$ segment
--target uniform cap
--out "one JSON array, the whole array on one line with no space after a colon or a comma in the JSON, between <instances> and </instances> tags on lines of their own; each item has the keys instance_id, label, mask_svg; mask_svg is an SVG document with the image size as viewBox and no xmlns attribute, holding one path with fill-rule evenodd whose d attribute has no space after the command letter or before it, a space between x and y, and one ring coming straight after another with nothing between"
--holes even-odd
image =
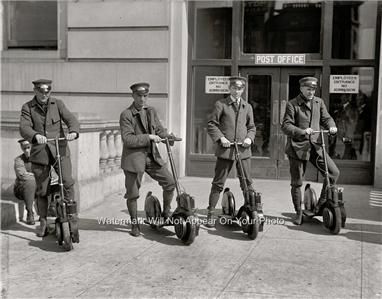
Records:
<instances>
[{"instance_id":1,"label":"uniform cap","mask_svg":"<svg viewBox=\"0 0 382 299\"><path fill-rule=\"evenodd\" d=\"M133 93L136 93L140 95L144 95L148 93L150 85L148 83L144 82L139 82L141 83L136 83L130 86L130 90L131 89Z\"/></svg>"},{"instance_id":2,"label":"uniform cap","mask_svg":"<svg viewBox=\"0 0 382 299\"><path fill-rule=\"evenodd\" d=\"M317 88L318 84L318 79L314 77L304 77L299 80L300 86L306 86L310 87Z\"/></svg>"},{"instance_id":3,"label":"uniform cap","mask_svg":"<svg viewBox=\"0 0 382 299\"><path fill-rule=\"evenodd\" d=\"M31 82L36 86L43 85L41 84L50 85L52 82L52 80L46 79L39 79Z\"/></svg>"},{"instance_id":4,"label":"uniform cap","mask_svg":"<svg viewBox=\"0 0 382 299\"><path fill-rule=\"evenodd\" d=\"M246 78L238 76L233 76L229 78L229 86L244 87L245 87L246 83Z\"/></svg>"}]
</instances>

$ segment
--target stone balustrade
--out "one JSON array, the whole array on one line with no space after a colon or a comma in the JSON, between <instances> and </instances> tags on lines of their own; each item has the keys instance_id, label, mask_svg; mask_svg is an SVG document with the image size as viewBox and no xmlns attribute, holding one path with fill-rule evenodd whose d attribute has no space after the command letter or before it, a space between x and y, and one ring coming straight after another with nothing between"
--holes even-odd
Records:
<instances>
[{"instance_id":1,"label":"stone balustrade","mask_svg":"<svg viewBox=\"0 0 382 299\"><path fill-rule=\"evenodd\" d=\"M100 156L99 165L101 173L107 173L121 170L120 169L122 152L122 145L121 134L119 129L114 129L107 128L100 133Z\"/></svg>"}]
</instances>

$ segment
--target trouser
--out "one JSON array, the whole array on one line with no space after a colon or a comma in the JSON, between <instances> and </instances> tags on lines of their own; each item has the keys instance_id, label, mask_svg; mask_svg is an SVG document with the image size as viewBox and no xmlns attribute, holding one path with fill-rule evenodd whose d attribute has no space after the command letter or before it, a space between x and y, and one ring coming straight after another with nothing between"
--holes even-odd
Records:
<instances>
[{"instance_id":1,"label":"trouser","mask_svg":"<svg viewBox=\"0 0 382 299\"><path fill-rule=\"evenodd\" d=\"M218 158L216 162L215 169L215 175L213 180L209 197L209 204L208 209L211 213L215 208L219 199L220 194L223 190L227 177L231 170L235 160L231 160ZM248 190L253 190L252 184L252 180L250 176L251 163L251 159L247 158L242 160L244 174L242 174L238 163L236 165L239 181L240 179L240 186L244 194L245 190L244 186L244 178L248 188Z\"/></svg>"},{"instance_id":2,"label":"trouser","mask_svg":"<svg viewBox=\"0 0 382 299\"><path fill-rule=\"evenodd\" d=\"M308 160L300 160L289 156L290 169L291 181L291 191L292 201L296 212L301 211L302 196L301 191L301 187L303 183L303 179L306 169L307 164ZM323 156L318 154L315 150L312 149L309 160L318 170L324 177L325 174L325 168ZM326 155L327 163L328 167L328 171L330 184L335 184L339 176L340 172L334 162L327 153ZM327 183L325 179L321 191L320 198L326 198L326 191Z\"/></svg>"},{"instance_id":3,"label":"trouser","mask_svg":"<svg viewBox=\"0 0 382 299\"><path fill-rule=\"evenodd\" d=\"M24 201L25 202L25 206L28 213L29 214L33 214L33 204L35 199L36 187L36 181L34 177L30 176L31 177L27 179L22 181L16 186L15 187L15 196L19 199Z\"/></svg>"},{"instance_id":4,"label":"trouser","mask_svg":"<svg viewBox=\"0 0 382 299\"><path fill-rule=\"evenodd\" d=\"M55 163L54 159L52 156L50 165L44 165L32 163L32 171L35 176L37 188L36 192L37 202L37 207L40 218L46 218L48 211L48 192L50 184L50 176L51 164L57 173L59 173L58 164L59 163ZM72 167L70 157L61 157L62 178L64 189L64 196L66 200L70 201L74 201L74 181L72 177Z\"/></svg>"},{"instance_id":5,"label":"trouser","mask_svg":"<svg viewBox=\"0 0 382 299\"><path fill-rule=\"evenodd\" d=\"M172 199L174 195L175 186L175 182L173 177L169 170L164 166L160 166L149 154L146 159L145 171L148 175L159 183L163 190L163 210L169 212ZM125 177L125 181L126 195L128 207L131 218L137 218L137 205L136 201L139 197L139 188L140 190L143 174L144 173L136 173L124 170Z\"/></svg>"}]
</instances>

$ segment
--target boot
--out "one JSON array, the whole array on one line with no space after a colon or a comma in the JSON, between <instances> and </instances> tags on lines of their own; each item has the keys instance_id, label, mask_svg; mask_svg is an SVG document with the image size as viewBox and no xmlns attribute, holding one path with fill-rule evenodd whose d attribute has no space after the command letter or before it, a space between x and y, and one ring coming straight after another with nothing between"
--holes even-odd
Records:
<instances>
[{"instance_id":1,"label":"boot","mask_svg":"<svg viewBox=\"0 0 382 299\"><path fill-rule=\"evenodd\" d=\"M140 228L138 223L137 210L137 198L135 199L128 199L127 201L127 205L130 216L131 221L132 225L132 229L130 233L132 236L137 237L140 235Z\"/></svg>"},{"instance_id":2,"label":"boot","mask_svg":"<svg viewBox=\"0 0 382 299\"><path fill-rule=\"evenodd\" d=\"M301 225L303 222L303 214L301 209L298 211L296 211L296 215L294 219L293 220L293 224L297 225Z\"/></svg>"},{"instance_id":3,"label":"boot","mask_svg":"<svg viewBox=\"0 0 382 299\"><path fill-rule=\"evenodd\" d=\"M28 211L27 214L26 224L29 225L34 225L35 223L34 216L33 212Z\"/></svg>"},{"instance_id":4,"label":"boot","mask_svg":"<svg viewBox=\"0 0 382 299\"><path fill-rule=\"evenodd\" d=\"M164 217L165 222L170 217L171 203L174 195L174 191L173 190L171 191L163 191L163 208L162 217Z\"/></svg>"},{"instance_id":5,"label":"boot","mask_svg":"<svg viewBox=\"0 0 382 299\"><path fill-rule=\"evenodd\" d=\"M40 227L37 233L38 238L39 237L43 237L47 235L48 234L47 227L47 219L42 217L40 217Z\"/></svg>"},{"instance_id":6,"label":"boot","mask_svg":"<svg viewBox=\"0 0 382 299\"><path fill-rule=\"evenodd\" d=\"M291 194L294 207L296 214L292 221L295 225L301 225L303 222L303 215L301 207L302 199L301 191L301 187L298 187L292 186L291 190Z\"/></svg>"},{"instance_id":7,"label":"boot","mask_svg":"<svg viewBox=\"0 0 382 299\"><path fill-rule=\"evenodd\" d=\"M213 215L213 211L208 210L207 218L205 226L208 228L214 228L216 225L216 220Z\"/></svg>"},{"instance_id":8,"label":"boot","mask_svg":"<svg viewBox=\"0 0 382 299\"><path fill-rule=\"evenodd\" d=\"M130 234L135 237L139 237L140 235L140 227L138 223L136 222L138 221L133 221L131 233Z\"/></svg>"},{"instance_id":9,"label":"boot","mask_svg":"<svg viewBox=\"0 0 382 299\"><path fill-rule=\"evenodd\" d=\"M214 217L213 213L214 211L220 196L220 192L212 191L211 192L209 198L209 204L207 217L207 221L205 225L208 228L214 228L216 224L216 220Z\"/></svg>"}]
</instances>

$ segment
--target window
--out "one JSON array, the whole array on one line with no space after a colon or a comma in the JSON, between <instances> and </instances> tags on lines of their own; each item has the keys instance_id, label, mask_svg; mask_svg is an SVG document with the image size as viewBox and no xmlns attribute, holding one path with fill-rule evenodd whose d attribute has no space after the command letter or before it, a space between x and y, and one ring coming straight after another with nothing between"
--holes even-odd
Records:
<instances>
[{"instance_id":1,"label":"window","mask_svg":"<svg viewBox=\"0 0 382 299\"><path fill-rule=\"evenodd\" d=\"M231 58L232 32L232 5L231 1L195 1L196 15L195 22L196 20L195 43L196 47L195 56L196 59L227 59Z\"/></svg>"},{"instance_id":2,"label":"window","mask_svg":"<svg viewBox=\"0 0 382 299\"><path fill-rule=\"evenodd\" d=\"M46 49L48 50L57 49L58 29L57 4L57 0L53 0L49 1L7 1L7 40L6 45L8 49Z\"/></svg>"},{"instance_id":3,"label":"window","mask_svg":"<svg viewBox=\"0 0 382 299\"><path fill-rule=\"evenodd\" d=\"M374 81L374 68L370 67L333 67L330 74L335 75L335 74L344 75L355 75L359 76L359 89L358 93L334 93L330 94L330 101L329 112L334 119L338 129L338 133L329 143L329 154L332 158L347 160L370 161L372 120L372 100Z\"/></svg>"},{"instance_id":4,"label":"window","mask_svg":"<svg viewBox=\"0 0 382 299\"><path fill-rule=\"evenodd\" d=\"M332 57L340 59L374 59L375 42L376 34L376 28L378 8L378 1L335 1L334 3L333 14Z\"/></svg>"},{"instance_id":5,"label":"window","mask_svg":"<svg viewBox=\"0 0 382 299\"><path fill-rule=\"evenodd\" d=\"M317 1L247 1L244 6L244 26L243 49L244 53L320 53L321 33L321 3Z\"/></svg>"}]
</instances>

